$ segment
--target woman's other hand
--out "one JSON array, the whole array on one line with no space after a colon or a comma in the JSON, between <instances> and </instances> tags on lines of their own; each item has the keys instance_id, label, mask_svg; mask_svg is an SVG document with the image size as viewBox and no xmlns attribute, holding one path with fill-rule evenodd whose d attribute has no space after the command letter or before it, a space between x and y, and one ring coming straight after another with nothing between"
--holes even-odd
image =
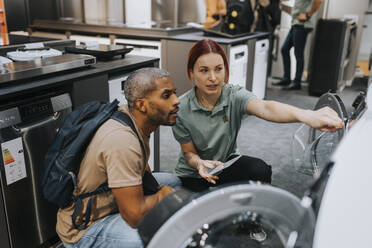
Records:
<instances>
[{"instance_id":1,"label":"woman's other hand","mask_svg":"<svg viewBox=\"0 0 372 248\"><path fill-rule=\"evenodd\" d=\"M324 107L322 108L314 111L310 111L306 123L307 124L312 127L321 130L321 131L334 132L343 127L343 122L339 117L337 113L332 109L328 107Z\"/></svg>"},{"instance_id":2,"label":"woman's other hand","mask_svg":"<svg viewBox=\"0 0 372 248\"><path fill-rule=\"evenodd\" d=\"M216 184L216 180L220 179L216 176L210 175L208 172L209 170L214 168L214 167L223 165L223 163L219 161L206 160L202 160L200 159L197 167L199 175L210 183L215 184Z\"/></svg>"}]
</instances>

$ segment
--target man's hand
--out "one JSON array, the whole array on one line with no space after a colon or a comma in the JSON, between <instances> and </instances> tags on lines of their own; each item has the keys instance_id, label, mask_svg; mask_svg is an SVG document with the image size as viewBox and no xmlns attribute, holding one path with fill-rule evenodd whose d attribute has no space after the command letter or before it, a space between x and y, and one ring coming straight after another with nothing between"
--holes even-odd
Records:
<instances>
[{"instance_id":1,"label":"man's hand","mask_svg":"<svg viewBox=\"0 0 372 248\"><path fill-rule=\"evenodd\" d=\"M171 187L167 186L161 186L157 194L158 194L159 198L159 202L160 201L166 196L174 191L175 190Z\"/></svg>"},{"instance_id":2,"label":"man's hand","mask_svg":"<svg viewBox=\"0 0 372 248\"><path fill-rule=\"evenodd\" d=\"M328 107L325 107L315 111L311 111L308 116L308 121L305 123L312 127L318 129L322 131L333 132L343 127L343 121L339 118L337 113L332 109Z\"/></svg>"},{"instance_id":3,"label":"man's hand","mask_svg":"<svg viewBox=\"0 0 372 248\"><path fill-rule=\"evenodd\" d=\"M209 182L213 184L216 184L216 180L220 179L216 176L211 175L207 172L211 169L212 169L217 166L223 165L223 163L219 161L206 160L202 160L200 159L198 163L198 169L197 167L200 176Z\"/></svg>"},{"instance_id":4,"label":"man's hand","mask_svg":"<svg viewBox=\"0 0 372 248\"><path fill-rule=\"evenodd\" d=\"M307 20L307 16L306 13L300 13L297 17L298 20L301 21L306 21Z\"/></svg>"}]
</instances>

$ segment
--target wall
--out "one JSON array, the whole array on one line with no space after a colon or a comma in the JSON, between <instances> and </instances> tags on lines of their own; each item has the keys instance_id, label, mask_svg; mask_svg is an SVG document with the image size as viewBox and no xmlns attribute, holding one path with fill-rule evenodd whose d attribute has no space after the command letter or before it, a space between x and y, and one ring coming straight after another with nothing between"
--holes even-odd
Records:
<instances>
[{"instance_id":1,"label":"wall","mask_svg":"<svg viewBox=\"0 0 372 248\"><path fill-rule=\"evenodd\" d=\"M359 55L358 61L359 60L368 61L369 59L370 54L372 51L372 0L369 1L369 6L368 11L365 17L364 22L365 27L363 28L363 32L361 40Z\"/></svg>"}]
</instances>

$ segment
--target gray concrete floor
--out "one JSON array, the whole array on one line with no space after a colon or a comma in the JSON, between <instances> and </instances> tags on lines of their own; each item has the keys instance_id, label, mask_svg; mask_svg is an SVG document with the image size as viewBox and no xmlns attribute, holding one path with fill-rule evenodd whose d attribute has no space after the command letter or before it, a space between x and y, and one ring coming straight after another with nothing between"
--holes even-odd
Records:
<instances>
[{"instance_id":1,"label":"gray concrete floor","mask_svg":"<svg viewBox=\"0 0 372 248\"><path fill-rule=\"evenodd\" d=\"M311 176L298 172L292 163L291 148L292 137L301 124L300 123L280 124L268 122L253 116L248 116L243 122L238 138L237 144L241 153L250 156L259 157L272 166L273 172L273 185L284 189L298 196L302 196L305 191L313 179ZM266 99L270 100L274 100L307 109L313 109L319 97L308 96L308 91L307 84L303 83L302 91L284 91L279 87L269 87L266 92ZM180 146L174 138L170 127L161 126L160 129L160 171L173 172L180 150ZM353 87L347 87L339 94L349 112L351 111L351 105L354 99L358 94L362 86L353 84Z\"/></svg>"}]
</instances>

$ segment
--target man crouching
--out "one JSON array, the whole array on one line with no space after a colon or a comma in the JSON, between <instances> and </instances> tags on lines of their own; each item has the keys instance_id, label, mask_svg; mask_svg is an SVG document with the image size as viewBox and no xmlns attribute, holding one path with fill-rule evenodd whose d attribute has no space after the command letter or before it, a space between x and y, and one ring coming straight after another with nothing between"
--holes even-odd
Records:
<instances>
[{"instance_id":1,"label":"man crouching","mask_svg":"<svg viewBox=\"0 0 372 248\"><path fill-rule=\"evenodd\" d=\"M167 71L155 68L143 68L132 73L126 81L124 91L128 104L120 106L118 110L128 114L132 120L138 135L129 127L123 125L117 121L112 119L107 120L97 131L90 143L82 160L78 176L78 188L73 194L83 194L93 191L107 181L111 191L97 195L93 197L89 223L86 228L80 230L74 227L72 220L75 204L63 209L59 209L57 216L57 232L66 247L128 247L132 248L142 247L142 243L135 227L144 216L151 209L167 195L173 191L173 187L181 185L179 179L171 174L167 173L157 173L153 174L161 186L157 192L151 195L145 195L143 188L143 178L145 171L152 173L147 162L150 154L149 143L150 134L161 125L175 125L178 110L179 100L175 93L175 86ZM82 212L77 216L77 222L82 221L86 213ZM82 209L86 209L89 199L83 199Z\"/></svg>"}]
</instances>

